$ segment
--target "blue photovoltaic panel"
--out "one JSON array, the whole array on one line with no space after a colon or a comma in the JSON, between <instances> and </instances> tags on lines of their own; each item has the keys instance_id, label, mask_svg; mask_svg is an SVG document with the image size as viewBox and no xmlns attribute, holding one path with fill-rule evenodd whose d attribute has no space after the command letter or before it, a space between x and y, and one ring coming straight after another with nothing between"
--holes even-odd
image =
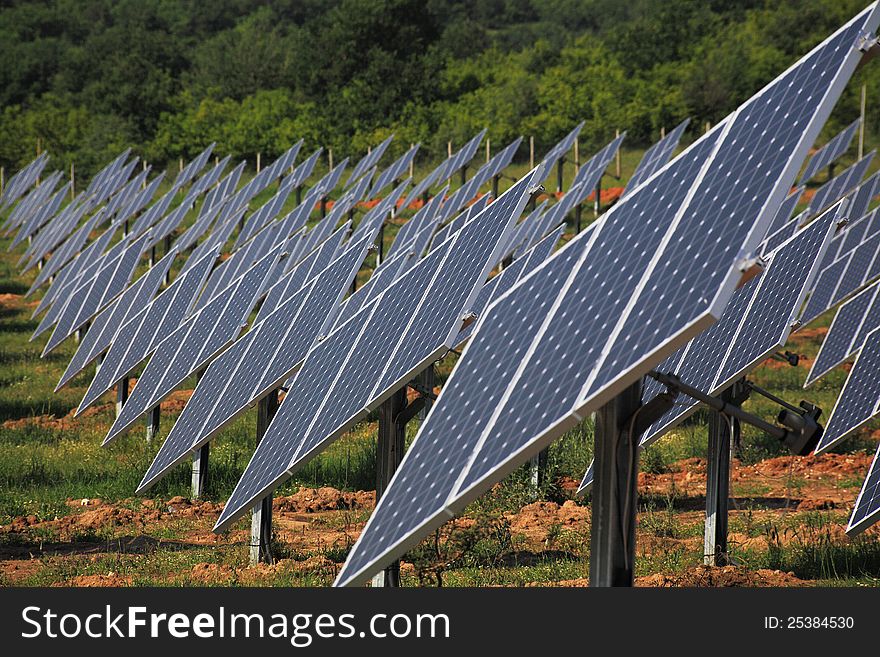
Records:
<instances>
[{"instance_id":1,"label":"blue photovoltaic panel","mask_svg":"<svg viewBox=\"0 0 880 657\"><path fill-rule=\"evenodd\" d=\"M577 172L571 185L571 189L581 186L583 191L581 201L594 191L606 169L619 149L622 142L626 136L626 132L623 132L580 167Z\"/></svg>"},{"instance_id":2,"label":"blue photovoltaic panel","mask_svg":"<svg viewBox=\"0 0 880 657\"><path fill-rule=\"evenodd\" d=\"M346 568L350 572L358 572L368 567L377 551L385 552L392 545L402 551L418 542L432 522L442 522L450 517L443 511L446 498L456 487L458 477L471 458L473 421L478 421L488 409L503 403L503 387L489 382L505 381L514 376L518 361L526 356L534 335L540 330L541 322L550 310L556 295L577 265L583 253L584 239L575 238L542 266L524 279L504 297L506 307L520 311L506 313L503 318L491 313L478 320L478 326L462 357L442 390L416 440L407 451L390 487L384 493L374 514L369 520L358 549L349 559ZM505 344L512 357L507 359L472 359L465 356L470 352L482 352L481 346L501 343ZM470 386L450 386L454 378L483 388L477 400L480 406L460 412L472 390Z\"/></svg>"},{"instance_id":3,"label":"blue photovoltaic panel","mask_svg":"<svg viewBox=\"0 0 880 657\"><path fill-rule=\"evenodd\" d=\"M804 187L799 187L788 195L780 206L767 232L768 238L788 224L792 221L792 215L797 204L803 192Z\"/></svg>"},{"instance_id":4,"label":"blue photovoltaic panel","mask_svg":"<svg viewBox=\"0 0 880 657\"><path fill-rule=\"evenodd\" d=\"M62 244L56 249L38 274L33 285L39 287L55 274L75 256L86 243L92 231L105 220L106 213L103 208L95 213Z\"/></svg>"},{"instance_id":5,"label":"blue photovoltaic panel","mask_svg":"<svg viewBox=\"0 0 880 657\"><path fill-rule=\"evenodd\" d=\"M833 263L821 270L807 303L799 319L802 326L807 325L826 311L833 305L832 301L842 276L846 269L852 253L844 255Z\"/></svg>"},{"instance_id":6,"label":"blue photovoltaic panel","mask_svg":"<svg viewBox=\"0 0 880 657\"><path fill-rule=\"evenodd\" d=\"M544 176L541 166L518 181L502 196L392 285L377 300L328 336L306 359L216 525L227 526L276 483L298 468L360 417L448 349L460 329L462 312L471 304L527 201L529 187Z\"/></svg>"},{"instance_id":7,"label":"blue photovoltaic panel","mask_svg":"<svg viewBox=\"0 0 880 657\"><path fill-rule=\"evenodd\" d=\"M443 197L448 189L448 185L420 209L416 213L412 218L404 223L395 236L394 240L387 251L385 260L391 258L401 246L405 246L423 229L430 225L435 225L438 211L443 201Z\"/></svg>"},{"instance_id":8,"label":"blue photovoltaic panel","mask_svg":"<svg viewBox=\"0 0 880 657\"><path fill-rule=\"evenodd\" d=\"M456 367L341 572L336 584L355 584L363 580L569 428L632 383L719 316L742 276L735 259L755 249L794 179L807 150L862 55L856 46L864 29L875 29L879 18L872 6L810 53L654 176L653 181L623 198L608 211L575 270L539 321L540 329L529 336L524 353L511 353L511 339L497 337L493 346L480 339L489 324L511 319L511 308L504 301L543 270L538 269L492 307ZM403 481L424 463L411 465L410 457L443 406L462 424L436 438L431 481L432 488L416 495ZM397 514L385 510L385 501L400 487L408 502ZM496 361L511 362L512 375L483 377ZM482 366L473 377L457 376L469 360L479 360ZM448 473L450 454L463 453L466 465ZM460 404L449 404L447 394L465 394ZM456 483L450 491L438 482L448 476ZM496 393L501 398L485 409L482 402ZM495 391L497 381L505 382L506 390Z\"/></svg>"},{"instance_id":9,"label":"blue photovoltaic panel","mask_svg":"<svg viewBox=\"0 0 880 657\"><path fill-rule=\"evenodd\" d=\"M117 331L126 321L131 316L150 302L160 287L178 252L172 250L130 286L110 305L95 317L55 389L56 391L65 385L110 346Z\"/></svg>"},{"instance_id":10,"label":"blue photovoltaic panel","mask_svg":"<svg viewBox=\"0 0 880 657\"><path fill-rule=\"evenodd\" d=\"M127 287L144 250L147 236L143 236L136 241L128 244L116 258L107 262L90 281L84 283L73 293L59 317L54 330L42 353L43 357L55 348L68 337L83 326L96 314Z\"/></svg>"},{"instance_id":11,"label":"blue photovoltaic panel","mask_svg":"<svg viewBox=\"0 0 880 657\"><path fill-rule=\"evenodd\" d=\"M847 527L846 533L851 537L858 535L877 521L880 516L880 449L879 447L870 466L868 474L861 489Z\"/></svg>"},{"instance_id":12,"label":"blue photovoltaic panel","mask_svg":"<svg viewBox=\"0 0 880 657\"><path fill-rule=\"evenodd\" d=\"M364 258L372 236L365 236L304 287L288 298L273 312L210 364L186 406L156 456L138 489L142 491L152 485L170 469L203 444L251 404L279 385L300 366L308 350L330 325L339 302Z\"/></svg>"},{"instance_id":13,"label":"blue photovoltaic panel","mask_svg":"<svg viewBox=\"0 0 880 657\"><path fill-rule=\"evenodd\" d=\"M475 315L475 321L483 314L491 303L509 290L523 277L542 264L549 256L562 234L562 227L559 227L497 275L484 284L469 311ZM461 330L455 340L454 348L459 349L464 342L470 338L477 326L477 322L473 321Z\"/></svg>"},{"instance_id":14,"label":"blue photovoltaic panel","mask_svg":"<svg viewBox=\"0 0 880 657\"><path fill-rule=\"evenodd\" d=\"M765 256L772 252L796 233L799 228L799 218L795 217L787 224L765 239L761 244L759 248L761 255Z\"/></svg>"},{"instance_id":15,"label":"blue photovoltaic panel","mask_svg":"<svg viewBox=\"0 0 880 657\"><path fill-rule=\"evenodd\" d=\"M347 188L353 183L359 180L361 176L378 163L382 156L393 139L394 135L391 135L361 159L355 166L345 184L344 187Z\"/></svg>"},{"instance_id":16,"label":"blue photovoltaic panel","mask_svg":"<svg viewBox=\"0 0 880 657\"><path fill-rule=\"evenodd\" d=\"M851 220L855 220L862 217L867 212L870 202L877 194L880 183L880 172L876 172L863 182L850 196L850 202L848 208L848 215Z\"/></svg>"},{"instance_id":17,"label":"blue photovoltaic panel","mask_svg":"<svg viewBox=\"0 0 880 657\"><path fill-rule=\"evenodd\" d=\"M860 124L858 119L851 124L816 152L809 161L801 178L802 183L807 181L814 177L818 172L826 167L837 159L847 151Z\"/></svg>"},{"instance_id":18,"label":"blue photovoltaic panel","mask_svg":"<svg viewBox=\"0 0 880 657\"><path fill-rule=\"evenodd\" d=\"M880 370L880 330L875 330L868 334L850 371L824 429L822 436L816 449L817 454L825 452L869 422L877 413L877 406L880 399L880 379L877 375Z\"/></svg>"},{"instance_id":19,"label":"blue photovoltaic panel","mask_svg":"<svg viewBox=\"0 0 880 657\"><path fill-rule=\"evenodd\" d=\"M174 188L178 189L193 179L204 167L207 163L210 156L217 143L212 143L184 167L179 173L174 182Z\"/></svg>"},{"instance_id":20,"label":"blue photovoltaic panel","mask_svg":"<svg viewBox=\"0 0 880 657\"><path fill-rule=\"evenodd\" d=\"M736 291L718 322L696 337L687 345L656 367L657 372L676 374L686 383L701 390L708 392L712 387L720 367L735 338L737 332L749 307L759 290L759 278L754 278ZM680 394L676 406L659 419L643 434L640 445L646 447L691 414L700 405L697 401Z\"/></svg>"},{"instance_id":21,"label":"blue photovoltaic panel","mask_svg":"<svg viewBox=\"0 0 880 657\"><path fill-rule=\"evenodd\" d=\"M152 352L156 345L175 330L187 316L194 300L200 291L217 255L213 253L203 258L201 262L176 280L144 308L132 316L118 331L107 354L77 409L77 416L120 380L125 377Z\"/></svg>"},{"instance_id":22,"label":"blue photovoltaic panel","mask_svg":"<svg viewBox=\"0 0 880 657\"><path fill-rule=\"evenodd\" d=\"M564 137L548 151L542 161L548 169L554 165L558 160L564 157L567 152L571 150L581 131L586 122L582 121Z\"/></svg>"},{"instance_id":23,"label":"blue photovoltaic panel","mask_svg":"<svg viewBox=\"0 0 880 657\"><path fill-rule=\"evenodd\" d=\"M322 148L318 148L316 151L300 164L291 172L290 177L293 182L294 187L298 187L302 186L312 173L323 150Z\"/></svg>"},{"instance_id":24,"label":"blue photovoltaic panel","mask_svg":"<svg viewBox=\"0 0 880 657\"><path fill-rule=\"evenodd\" d=\"M155 406L188 377L202 368L237 337L246 324L251 310L261 296L269 276L278 260L279 254L277 249L256 263L217 295L210 303L193 315L156 345L154 352L104 440L105 445L128 428L145 413Z\"/></svg>"},{"instance_id":25,"label":"blue photovoltaic panel","mask_svg":"<svg viewBox=\"0 0 880 657\"><path fill-rule=\"evenodd\" d=\"M858 289L865 282L880 246L880 235L875 235L861 244L854 250L844 273L832 298L831 305L835 305Z\"/></svg>"},{"instance_id":26,"label":"blue photovoltaic panel","mask_svg":"<svg viewBox=\"0 0 880 657\"><path fill-rule=\"evenodd\" d=\"M820 261L833 233L840 209L829 211L812 223L774 252L769 269L760 277L758 292L746 314L715 381L712 389L714 393L726 387L742 376L787 342L792 326L815 273L816 263Z\"/></svg>"},{"instance_id":27,"label":"blue photovoltaic panel","mask_svg":"<svg viewBox=\"0 0 880 657\"><path fill-rule=\"evenodd\" d=\"M538 204L532 212L531 212L516 225L505 248L505 255L508 255L517 250L522 248L528 238L532 235L535 230L537 225L546 209L549 201L545 199Z\"/></svg>"},{"instance_id":28,"label":"blue photovoltaic panel","mask_svg":"<svg viewBox=\"0 0 880 657\"><path fill-rule=\"evenodd\" d=\"M285 181L276 194L246 219L244 225L235 242L233 249L238 248L246 242L277 216L282 208L293 188L289 182Z\"/></svg>"},{"instance_id":29,"label":"blue photovoltaic panel","mask_svg":"<svg viewBox=\"0 0 880 657\"><path fill-rule=\"evenodd\" d=\"M105 255L105 250L116 232L116 228L111 226L90 244L68 264L60 270L33 312L31 318L34 318L52 305L57 298L62 300L52 308L58 307L56 312L60 312L69 295L84 279L80 278L84 271L90 268L96 268ZM125 246L124 241L118 245L120 251ZM55 323L51 320L50 325ZM34 336L39 335L36 331Z\"/></svg>"},{"instance_id":30,"label":"blue photovoltaic panel","mask_svg":"<svg viewBox=\"0 0 880 657\"><path fill-rule=\"evenodd\" d=\"M683 121L668 134L646 151L629 181L624 188L623 195L631 191L661 168L666 165L671 158L681 139L682 134L690 122L689 118Z\"/></svg>"},{"instance_id":31,"label":"blue photovoltaic panel","mask_svg":"<svg viewBox=\"0 0 880 657\"><path fill-rule=\"evenodd\" d=\"M852 355L861 345L857 345L853 349L853 344L865 318L865 314L875 298L878 286L874 285L863 291L841 306L834 318L806 379L804 387L809 385Z\"/></svg>"},{"instance_id":32,"label":"blue photovoltaic panel","mask_svg":"<svg viewBox=\"0 0 880 657\"><path fill-rule=\"evenodd\" d=\"M862 180L876 152L873 151L817 190L810 202L810 213L815 214L853 190Z\"/></svg>"},{"instance_id":33,"label":"blue photovoltaic panel","mask_svg":"<svg viewBox=\"0 0 880 657\"><path fill-rule=\"evenodd\" d=\"M383 171L378 176L369 193L369 198L375 198L381 191L395 180L401 178L408 171L410 164L413 160L419 149L419 144L415 144L404 154Z\"/></svg>"},{"instance_id":34,"label":"blue photovoltaic panel","mask_svg":"<svg viewBox=\"0 0 880 657\"><path fill-rule=\"evenodd\" d=\"M331 236L288 271L270 288L258 312L255 322L261 321L279 307L285 300L318 274L322 272L340 252L342 248L342 242L348 230L348 222Z\"/></svg>"}]
</instances>

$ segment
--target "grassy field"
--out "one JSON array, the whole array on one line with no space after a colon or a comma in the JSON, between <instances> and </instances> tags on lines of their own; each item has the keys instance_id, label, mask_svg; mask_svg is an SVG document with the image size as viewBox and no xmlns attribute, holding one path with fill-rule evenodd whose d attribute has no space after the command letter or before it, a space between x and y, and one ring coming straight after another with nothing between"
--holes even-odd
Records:
<instances>
[{"instance_id":1,"label":"grassy field","mask_svg":"<svg viewBox=\"0 0 880 657\"><path fill-rule=\"evenodd\" d=\"M190 379L163 404L160 440L147 444L143 428L135 428L107 449L99 445L113 419L115 395L111 391L79 419L72 416L95 371L92 365L56 394L52 391L77 346L69 339L44 359L39 358L46 337L28 342L39 320L30 318L36 302L24 296L35 274L19 275L15 264L23 247L7 254L8 240L0 240L0 585L329 585L373 506L376 418L370 417L329 448L275 493L274 564L247 568L248 525L244 520L223 536L209 531L252 453L256 420L253 408L229 426L212 442L210 483L203 500L189 500L189 467L180 466L151 490L148 497L133 497L136 487L196 382ZM642 453L637 574L641 585L875 585L880 577L880 543L876 529L852 541L842 531L877 442L871 426L825 457L790 458L776 441L745 426L743 446L734 464L732 484L731 547L735 565L725 569L702 569L702 510L705 492L706 413L701 411ZM592 427L589 420L550 447L546 479L536 493L525 470L516 472L403 559L403 583L452 586L584 584L589 570L590 500L574 499L574 490L591 460ZM803 356L799 368L769 361L754 371L753 381L791 402L808 398L829 413L847 372L840 367L806 391L800 388L832 317L830 313L794 336L787 348ZM607 177L602 187L622 187L642 152L623 150L620 181ZM748 402L745 408L768 418L776 414L773 406L759 398ZM438 364L440 386L449 374L457 356L451 354ZM512 177L522 176L529 166L523 162L508 169ZM400 218L384 232L387 243L392 242ZM410 440L419 428L416 420L407 427ZM266 191L253 202L255 208L272 194ZM565 167L566 187L574 171L570 164ZM362 283L370 274L367 266L358 275ZM553 192L555 178L545 184Z\"/></svg>"}]
</instances>

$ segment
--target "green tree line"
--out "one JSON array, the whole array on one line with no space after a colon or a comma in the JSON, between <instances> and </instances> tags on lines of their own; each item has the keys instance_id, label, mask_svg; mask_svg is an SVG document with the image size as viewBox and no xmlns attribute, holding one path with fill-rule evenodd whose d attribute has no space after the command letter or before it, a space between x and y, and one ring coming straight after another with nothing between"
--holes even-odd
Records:
<instances>
[{"instance_id":1,"label":"green tree line","mask_svg":"<svg viewBox=\"0 0 880 657\"><path fill-rule=\"evenodd\" d=\"M308 147L329 146L340 156L359 154L394 131L396 154L416 140L424 145L423 157L435 159L445 153L447 140L459 145L483 126L497 145L521 135L534 136L538 150L545 149L583 119L582 145L589 150L607 142L618 128L628 130L628 145L646 146L658 137L659 130L690 116L694 133L720 119L862 8L866 0L400 0L12 0L0 12L0 164L13 169L32 159L38 146L55 156L55 167L74 163L85 176L130 144L149 161L161 164L192 156L214 140L219 153L245 158L276 156L300 137ZM847 89L826 131L830 134L858 116L860 84L868 84L868 134L880 128L880 66L866 66Z\"/></svg>"}]
</instances>

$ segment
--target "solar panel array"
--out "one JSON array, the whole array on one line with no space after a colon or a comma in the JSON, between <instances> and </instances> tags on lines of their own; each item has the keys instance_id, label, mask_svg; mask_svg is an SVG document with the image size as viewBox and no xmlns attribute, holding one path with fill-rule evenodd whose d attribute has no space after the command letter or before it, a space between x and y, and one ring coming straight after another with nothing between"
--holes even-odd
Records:
<instances>
[{"instance_id":1,"label":"solar panel array","mask_svg":"<svg viewBox=\"0 0 880 657\"><path fill-rule=\"evenodd\" d=\"M810 202L810 214L816 214L856 187L862 180L876 152L873 151L834 178L826 183L816 191Z\"/></svg>"},{"instance_id":2,"label":"solar panel array","mask_svg":"<svg viewBox=\"0 0 880 657\"><path fill-rule=\"evenodd\" d=\"M357 584L394 558L492 484L632 382L721 314L741 275L735 264L737 255L757 247L797 173L808 145L815 137L861 54L853 47L863 30L877 27L872 7L841 29L655 175L653 185L644 185L614 204L588 238L577 237L492 306L477 329L338 576L337 584Z\"/></svg>"}]
</instances>

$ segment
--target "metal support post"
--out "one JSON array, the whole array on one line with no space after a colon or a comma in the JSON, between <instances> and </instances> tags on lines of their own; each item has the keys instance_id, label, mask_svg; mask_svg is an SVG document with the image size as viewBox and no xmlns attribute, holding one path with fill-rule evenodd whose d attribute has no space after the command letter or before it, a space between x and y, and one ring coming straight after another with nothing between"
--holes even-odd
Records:
<instances>
[{"instance_id":1,"label":"metal support post","mask_svg":"<svg viewBox=\"0 0 880 657\"><path fill-rule=\"evenodd\" d=\"M385 226L384 221L380 226L377 239L378 241L378 245L376 259L376 266L378 267L384 259L384 236Z\"/></svg>"},{"instance_id":2,"label":"metal support post","mask_svg":"<svg viewBox=\"0 0 880 657\"><path fill-rule=\"evenodd\" d=\"M546 468L548 457L548 450L545 448L530 459L530 481L532 489L533 500L536 501L539 499L541 487L544 483L546 472Z\"/></svg>"},{"instance_id":3,"label":"metal support post","mask_svg":"<svg viewBox=\"0 0 880 657\"><path fill-rule=\"evenodd\" d=\"M116 406L116 416L119 416L125 403L127 402L129 395L129 390L130 380L128 377L124 377L117 382L116 387L117 391Z\"/></svg>"},{"instance_id":4,"label":"metal support post","mask_svg":"<svg viewBox=\"0 0 880 657\"><path fill-rule=\"evenodd\" d=\"M402 387L379 407L379 419L377 453L377 464L376 499L379 500L386 489L403 456L405 445L405 422L400 422L400 416L407 406L406 388ZM388 566L374 577L372 581L372 587L400 587L400 564L399 559Z\"/></svg>"},{"instance_id":5,"label":"metal support post","mask_svg":"<svg viewBox=\"0 0 880 657\"><path fill-rule=\"evenodd\" d=\"M594 214L597 219L600 214L601 210L601 176L597 183L595 191Z\"/></svg>"},{"instance_id":6,"label":"metal support post","mask_svg":"<svg viewBox=\"0 0 880 657\"><path fill-rule=\"evenodd\" d=\"M496 175L491 178L492 198L497 199L499 195L499 191L500 175Z\"/></svg>"},{"instance_id":7,"label":"metal support post","mask_svg":"<svg viewBox=\"0 0 880 657\"><path fill-rule=\"evenodd\" d=\"M320 200L320 210L321 218L325 218L327 210L327 196L322 196Z\"/></svg>"},{"instance_id":8,"label":"metal support post","mask_svg":"<svg viewBox=\"0 0 880 657\"><path fill-rule=\"evenodd\" d=\"M194 453L193 457L191 481L191 499L200 499L204 497L207 486L209 476L210 450L210 443L206 443Z\"/></svg>"},{"instance_id":9,"label":"metal support post","mask_svg":"<svg viewBox=\"0 0 880 657\"><path fill-rule=\"evenodd\" d=\"M427 390L433 393L436 381L436 374L433 362L419 376L421 385ZM419 421L424 421L429 413L433 400L426 398L425 403L425 407L419 411L418 415Z\"/></svg>"},{"instance_id":10,"label":"metal support post","mask_svg":"<svg viewBox=\"0 0 880 657\"><path fill-rule=\"evenodd\" d=\"M707 474L704 538L704 564L722 566L728 564L727 547L731 440L734 426L738 427L738 423L734 418L711 410L708 427ZM728 402L732 402L732 391L729 389L721 394L721 398Z\"/></svg>"},{"instance_id":11,"label":"metal support post","mask_svg":"<svg viewBox=\"0 0 880 657\"><path fill-rule=\"evenodd\" d=\"M271 553L272 515L272 494L265 497L253 507L251 527L250 554L250 564L254 565L260 562L273 563L273 557ZM257 417L257 445L261 441L278 408L278 393L277 388L258 402Z\"/></svg>"},{"instance_id":12,"label":"metal support post","mask_svg":"<svg viewBox=\"0 0 880 657\"><path fill-rule=\"evenodd\" d=\"M152 442L158 435L160 427L160 404L158 404L148 412L146 423L146 439L148 443Z\"/></svg>"},{"instance_id":13,"label":"metal support post","mask_svg":"<svg viewBox=\"0 0 880 657\"><path fill-rule=\"evenodd\" d=\"M592 493L592 524L590 570L590 585L596 587L633 586L637 500L638 449L639 435L634 431L636 416L641 406L642 383L640 379L603 406L596 414L594 460L594 481Z\"/></svg>"},{"instance_id":14,"label":"metal support post","mask_svg":"<svg viewBox=\"0 0 880 657\"><path fill-rule=\"evenodd\" d=\"M563 182L564 166L565 160L564 158L560 158L557 163L557 193L561 193L563 190Z\"/></svg>"}]
</instances>

